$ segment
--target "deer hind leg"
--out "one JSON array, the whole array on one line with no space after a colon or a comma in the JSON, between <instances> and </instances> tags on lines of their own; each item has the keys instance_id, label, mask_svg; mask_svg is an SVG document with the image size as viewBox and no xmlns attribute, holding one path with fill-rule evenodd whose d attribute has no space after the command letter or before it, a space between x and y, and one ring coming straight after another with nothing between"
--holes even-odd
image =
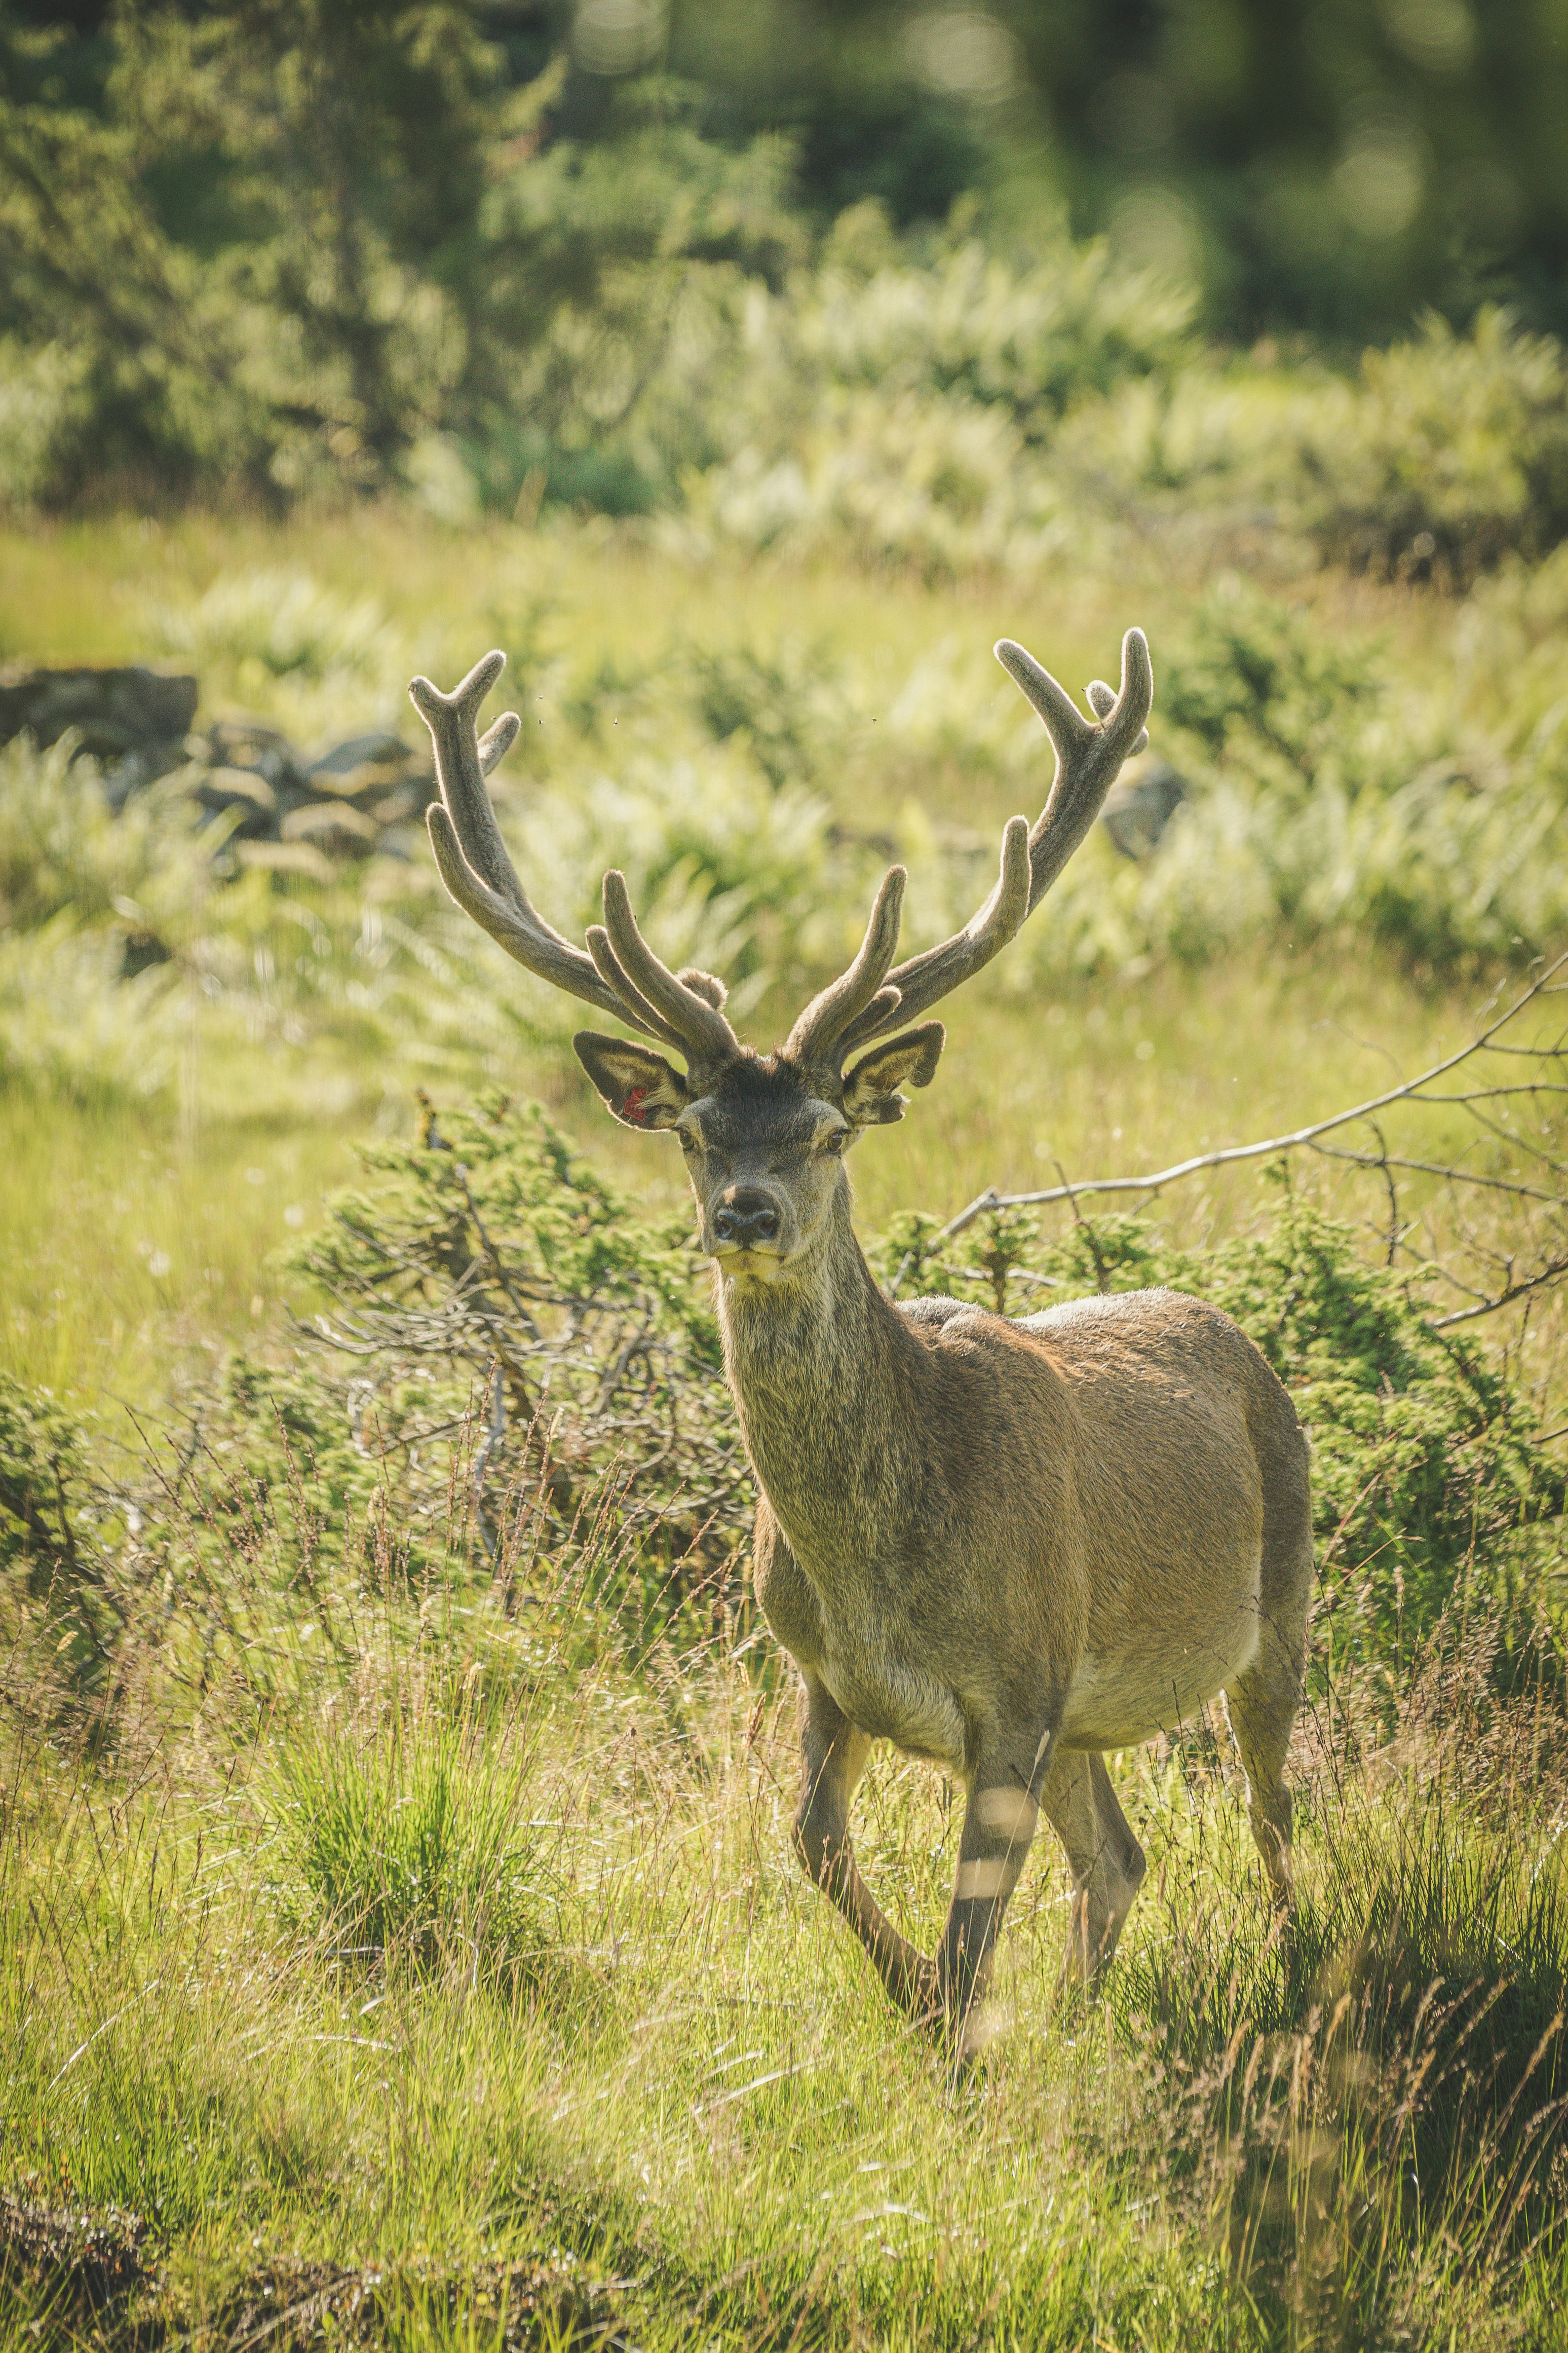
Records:
<instances>
[{"instance_id":1,"label":"deer hind leg","mask_svg":"<svg viewBox=\"0 0 1568 2353\"><path fill-rule=\"evenodd\" d=\"M1247 1781L1249 1823L1268 1879L1275 1911L1288 1915L1294 1901L1291 1854L1292 1803L1282 1772L1300 1694L1300 1671L1284 1660L1262 1660L1232 1683L1226 1694L1226 1715L1238 1749Z\"/></svg>"},{"instance_id":2,"label":"deer hind leg","mask_svg":"<svg viewBox=\"0 0 1568 2353\"><path fill-rule=\"evenodd\" d=\"M849 1804L870 1752L871 1737L849 1720L820 1681L803 1673L800 1722L804 1779L795 1822L795 1847L807 1875L843 1915L865 1947L894 2003L914 2016L935 2016L942 2002L934 1966L894 1929L866 1886L855 1861L849 1829Z\"/></svg>"},{"instance_id":3,"label":"deer hind leg","mask_svg":"<svg viewBox=\"0 0 1568 2353\"><path fill-rule=\"evenodd\" d=\"M1059 1756L1045 1785L1041 1803L1065 1847L1074 1881L1069 1931L1062 1968L1063 1982L1079 1983L1092 1990L1114 1953L1124 1923L1147 1870L1143 1852L1121 1808L1100 1755L1068 1752Z\"/></svg>"},{"instance_id":4,"label":"deer hind leg","mask_svg":"<svg viewBox=\"0 0 1568 2353\"><path fill-rule=\"evenodd\" d=\"M1282 1772L1301 1694L1304 1665L1307 1602L1313 1573L1310 1525L1294 1530L1291 1543L1276 1546L1272 1563L1267 1529L1260 1599L1261 1619L1258 1651L1251 1665L1229 1683L1225 1694L1226 1714L1246 1775L1250 1827L1265 1867L1276 1912L1288 1918L1294 1902L1291 1855L1292 1805Z\"/></svg>"}]
</instances>

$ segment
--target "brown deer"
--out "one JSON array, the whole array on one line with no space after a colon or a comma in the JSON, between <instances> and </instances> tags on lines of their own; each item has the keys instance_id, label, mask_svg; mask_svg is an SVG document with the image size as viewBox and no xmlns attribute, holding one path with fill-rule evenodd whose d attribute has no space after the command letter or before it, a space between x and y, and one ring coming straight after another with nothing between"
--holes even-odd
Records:
<instances>
[{"instance_id":1,"label":"brown deer","mask_svg":"<svg viewBox=\"0 0 1568 2353\"><path fill-rule=\"evenodd\" d=\"M854 962L805 1008L781 1048L764 1056L740 1043L711 975L668 970L641 936L619 871L603 878L604 920L577 949L535 913L510 861L483 780L517 735L510 713L478 739L477 713L505 663L492 651L449 697L420 677L409 691L434 739L440 795L427 819L437 867L453 899L524 965L641 1036L576 1035L575 1052L615 1117L641 1131L673 1131L686 1156L704 1250L712 1259L727 1372L761 1493L755 1525L754 1588L772 1630L800 1670L804 1778L795 1832L801 1862L857 1932L895 2003L973 2043L972 2007L988 1978L994 1937L1043 1810L1063 1841L1075 1883L1066 1969L1089 1983L1110 1957L1146 1866L1101 1757L1178 1725L1222 1692L1247 1778L1251 1824L1280 1915L1289 1916L1291 1803L1281 1773L1300 1691L1311 1556L1307 1443L1288 1395L1258 1350L1222 1312L1169 1291L1094 1297L1015 1320L941 1296L893 1304L877 1285L855 1237L845 1155L863 1129L903 1117L902 1087L930 1083L944 1042L939 1022L903 1028L990 960L1016 932L1087 834L1125 757L1143 746L1153 681L1144 637L1131 629L1123 641L1121 687L1089 686L1095 722L1016 643L995 649L1053 739L1057 776L1038 822L1008 821L995 888L963 932L895 965L905 872L886 873ZM966 1791L954 1893L934 1963L891 1926L857 1870L848 1827L852 1796L875 1738L942 1766Z\"/></svg>"}]
</instances>

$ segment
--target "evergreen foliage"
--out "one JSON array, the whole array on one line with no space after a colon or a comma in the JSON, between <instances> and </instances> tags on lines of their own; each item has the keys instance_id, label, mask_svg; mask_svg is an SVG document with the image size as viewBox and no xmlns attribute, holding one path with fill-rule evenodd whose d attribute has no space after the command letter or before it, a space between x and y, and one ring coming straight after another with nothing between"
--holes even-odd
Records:
<instances>
[{"instance_id":1,"label":"evergreen foliage","mask_svg":"<svg viewBox=\"0 0 1568 2353\"><path fill-rule=\"evenodd\" d=\"M1372 571L1460 586L1514 550L1538 557L1568 529L1561 346L1480 295L1512 292L1527 315L1558 225L1514 288L1478 271L1412 334L1415 296L1439 275L1436 187L1416 227L1344 266L1377 190L1423 172L1436 129L1344 127L1345 154L1307 173L1373 194L1321 197L1317 217L1341 221L1333 260L1296 253L1307 180L1252 206L1235 301L1254 309L1266 245L1289 308L1339 270L1393 343L1344 376L1266 351L1220 365L1197 344L1201 242L1129 234L1075 243L1061 198L1016 138L1000 184L996 121L972 152L973 183L912 206L896 191L902 165L823 173L824 103L856 111L859 73L900 154L891 89L902 75L908 124L960 119L966 100L915 92L940 24L1047 72L1031 34L972 11L912 19L892 83L868 63L759 111L732 79L755 27L704 69L679 19L668 52L690 77L590 66L541 18L521 48L471 0L340 8L321 0L255 0L194 16L154 0L120 0L89 44L0 11L0 497L24 507L199 496L292 501L398 489L457 525L486 509L536 517L546 501L625 516L681 513L697 537L957 573L981 566L1027 575L1163 507L1215 532L1263 507L1276 532ZM1189 100L1155 61L1114 70L1087 23L1081 58L1049 73L1100 75L1105 123L1142 102L1185 122ZM1211 203L1205 180L1123 190L1126 217L1176 220ZM1437 13L1491 56L1459 0ZM1240 227L1215 195L1221 242Z\"/></svg>"}]
</instances>

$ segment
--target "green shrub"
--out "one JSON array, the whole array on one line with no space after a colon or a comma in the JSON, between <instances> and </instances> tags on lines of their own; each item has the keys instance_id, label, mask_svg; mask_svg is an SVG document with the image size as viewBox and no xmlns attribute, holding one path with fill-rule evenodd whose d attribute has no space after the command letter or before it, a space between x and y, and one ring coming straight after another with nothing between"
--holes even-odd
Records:
<instances>
[{"instance_id":1,"label":"green shrub","mask_svg":"<svg viewBox=\"0 0 1568 2353\"><path fill-rule=\"evenodd\" d=\"M1501 311L1483 311L1467 337L1434 317L1416 340L1364 355L1359 385L1327 387L1307 402L1297 424L1294 496L1302 521L1326 559L1385 575L1463 586L1510 552L1541 555L1568 533L1568 362L1555 339L1523 334Z\"/></svg>"},{"instance_id":2,"label":"green shrub","mask_svg":"<svg viewBox=\"0 0 1568 2353\"><path fill-rule=\"evenodd\" d=\"M569 1535L590 1491L627 1532L616 1571L640 1625L675 1561L686 1580L744 1546L752 1498L701 1276L683 1219L652 1230L577 1159L535 1110L518 1115L497 1099L471 1115L441 1115L427 1144L367 1155L376 1187L337 1203L331 1225L296 1261L339 1304L321 1331L357 1352L314 1373L294 1442L312 1459L331 1517L380 1484L399 1499L390 1522L413 1526L444 1504L455 1445L500 1544L521 1492L534 1492L558 1540ZM939 1290L1016 1314L1086 1293L1166 1284L1207 1299L1237 1317L1287 1384L1312 1436L1322 1606L1319 1636L1340 1655L1394 1663L1451 1609L1497 1605L1521 1642L1557 1555L1564 1473L1537 1444L1539 1422L1526 1397L1463 1338L1437 1330L1405 1275L1365 1263L1352 1231L1289 1193L1267 1231L1202 1253L1173 1249L1147 1219L1117 1215L1079 1222L1049 1242L1026 1209L994 1216L947 1245L931 1219L902 1218L871 1247L874 1267L902 1296ZM242 1412L223 1443L255 1461L262 1403L288 1425L304 1392L245 1371ZM540 1435L546 1413L553 1424L546 1463Z\"/></svg>"},{"instance_id":3,"label":"green shrub","mask_svg":"<svg viewBox=\"0 0 1568 2353\"><path fill-rule=\"evenodd\" d=\"M1414 337L1365 353L1353 377L1336 375L1320 364L1267 365L1201 358L1129 379L1078 410L1057 437L1052 451L1079 501L1095 512L1162 529L1196 546L1236 533L1381 576L1463 590L1510 554L1539 560L1568 533L1568 364L1558 340L1523 333L1503 311L1482 310L1466 332L1429 317Z\"/></svg>"},{"instance_id":4,"label":"green shrub","mask_svg":"<svg viewBox=\"0 0 1568 2353\"><path fill-rule=\"evenodd\" d=\"M28 1390L5 1373L0 1373L0 1576L22 1569L37 1590L46 1589L57 1570L68 1575L79 1553L77 1518L86 1471L87 1443L82 1427L45 1392Z\"/></svg>"},{"instance_id":5,"label":"green shrub","mask_svg":"<svg viewBox=\"0 0 1568 2353\"><path fill-rule=\"evenodd\" d=\"M1184 641L1172 648L1163 667L1159 701L1161 722L1191 735L1211 758L1255 767L1260 756L1309 782L1326 761L1342 755L1347 738L1360 731L1369 708L1384 697L1387 684L1374 649L1363 644L1337 642L1314 625L1303 608L1288 607L1232 574L1200 601Z\"/></svg>"},{"instance_id":6,"label":"green shrub","mask_svg":"<svg viewBox=\"0 0 1568 2353\"><path fill-rule=\"evenodd\" d=\"M1016 261L991 250L967 229L964 207L943 236L901 245L876 237L873 204L842 216L825 249L817 276L793 291L786 332L799 352L802 373L845 387L862 386L890 399L903 393L933 394L1002 407L1031 442L1044 441L1056 419L1091 395L1103 395L1124 379L1167 373L1187 354L1193 295L1119 262L1103 240L1075 247L1058 232L1035 258Z\"/></svg>"},{"instance_id":7,"label":"green shrub","mask_svg":"<svg viewBox=\"0 0 1568 2353\"><path fill-rule=\"evenodd\" d=\"M80 934L64 914L36 931L0 934L0 1080L79 1101L143 1100L169 1094L177 1083L181 1047L190 1028L174 966L156 963L140 973L127 973L124 940L111 930Z\"/></svg>"},{"instance_id":8,"label":"green shrub","mask_svg":"<svg viewBox=\"0 0 1568 2353\"><path fill-rule=\"evenodd\" d=\"M420 1141L364 1148L365 1185L330 1202L328 1224L294 1250L291 1269L316 1287L326 1310L300 1330L301 1361L279 1368L239 1357L193 1407L201 1445L189 1458L184 1521L196 1550L218 1561L228 1547L267 1576L285 1576L294 1553L394 1591L438 1576L478 1577L509 1598L578 1567L634 1644L686 1609L694 1631L737 1595L734 1563L750 1515L751 1481L727 1395L705 1276L683 1219L653 1226L591 1168L535 1106L518 1111L497 1093L470 1112L427 1113Z\"/></svg>"},{"instance_id":9,"label":"green shrub","mask_svg":"<svg viewBox=\"0 0 1568 2353\"><path fill-rule=\"evenodd\" d=\"M1568 924L1568 879L1550 851L1568 796L1559 737L1557 686L1545 652L1562 585L1526 602L1518 581L1496 583L1476 616L1465 658L1472 676L1494 646L1500 660L1542 650L1507 728L1518 750L1505 759L1499 749L1501 713L1472 714L1458 697L1411 690L1380 644L1330 635L1304 607L1288 606L1235 575L1223 575L1168 650L1158 701L1159 744L1184 773L1190 791L1154 855L1140 865L1084 854L1057 885L1046 920L1025 932L1009 966L1016 984L1037 986L1053 967L1115 969L1164 953L1193 962L1285 928L1296 938L1351 935L1430 971L1516 963L1552 951Z\"/></svg>"},{"instance_id":10,"label":"green shrub","mask_svg":"<svg viewBox=\"0 0 1568 2353\"><path fill-rule=\"evenodd\" d=\"M30 931L65 916L75 929L99 923L153 931L177 941L189 933L191 912L204 901L211 880L211 846L197 839L197 817L173 777L132 797L117 815L106 797L96 763L74 757L74 740L69 735L42 753L24 735L0 749L0 934Z\"/></svg>"},{"instance_id":11,"label":"green shrub","mask_svg":"<svg viewBox=\"0 0 1568 2353\"><path fill-rule=\"evenodd\" d=\"M1 1398L13 1489L0 1489L14 1559L69 1567L67 1586L86 1594L100 1658L162 1580L163 1614L191 1608L190 1639L218 1596L218 1630L244 1646L236 1612L303 1579L398 1592L477 1579L506 1606L569 1577L636 1649L672 1627L696 1639L740 1601L735 1566L747 1543L754 1493L725 1384L706 1279L684 1215L653 1225L596 1176L540 1113L491 1096L472 1112L430 1114L419 1142L367 1149L365 1186L333 1201L329 1224L294 1254L327 1302L292 1368L235 1360L221 1383L192 1401L191 1426L159 1471L108 1472L46 1399ZM1544 1451L1530 1399L1465 1340L1437 1330L1405 1276L1364 1262L1351 1230L1289 1194L1266 1231L1200 1252L1174 1249L1149 1220L1120 1215L1079 1220L1051 1241L1027 1209L995 1214L948 1243L931 1217L901 1217L871 1248L874 1268L903 1297L941 1291L1017 1315L1081 1293L1170 1284L1225 1307L1252 1335L1291 1392L1313 1441L1321 1654L1395 1667L1447 1613L1496 1609L1513 1649L1531 1640L1559 1559L1565 1474ZM134 1543L100 1537L135 1518Z\"/></svg>"}]
</instances>

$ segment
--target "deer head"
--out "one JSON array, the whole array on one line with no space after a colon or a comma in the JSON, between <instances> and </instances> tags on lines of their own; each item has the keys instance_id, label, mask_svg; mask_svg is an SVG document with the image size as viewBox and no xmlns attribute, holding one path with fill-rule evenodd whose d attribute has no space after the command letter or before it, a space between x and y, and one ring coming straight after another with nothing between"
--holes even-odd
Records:
<instances>
[{"instance_id":1,"label":"deer head","mask_svg":"<svg viewBox=\"0 0 1568 2353\"><path fill-rule=\"evenodd\" d=\"M1088 833L1125 759L1144 746L1153 680L1144 635L1134 628L1123 638L1121 691L1097 680L1087 690L1095 720L1086 721L1064 689L1016 642L1001 640L994 652L1045 723L1058 758L1051 791L1034 828L1017 815L1004 828L999 877L990 895L962 932L896 965L906 870L893 866L881 880L860 948L849 966L805 1008L781 1047L764 1056L742 1043L725 1015L726 987L710 974L668 969L641 935L619 871L603 878L604 923L587 929L585 952L564 939L531 907L503 843L484 780L517 737L521 721L509 712L479 738L477 714L505 665L501 652L490 651L449 696L419 676L408 690L433 738L440 795L427 818L440 876L455 901L526 968L640 1034L635 1040L584 1029L573 1045L613 1116L643 1132L672 1130L680 1140L700 1214L702 1246L730 1273L763 1282L778 1279L811 1248L844 1187L842 1158L862 1129L902 1118L905 1089L931 1083L945 1040L941 1022L910 1023L990 961L1014 936ZM679 1070L658 1047L679 1054Z\"/></svg>"}]
</instances>

